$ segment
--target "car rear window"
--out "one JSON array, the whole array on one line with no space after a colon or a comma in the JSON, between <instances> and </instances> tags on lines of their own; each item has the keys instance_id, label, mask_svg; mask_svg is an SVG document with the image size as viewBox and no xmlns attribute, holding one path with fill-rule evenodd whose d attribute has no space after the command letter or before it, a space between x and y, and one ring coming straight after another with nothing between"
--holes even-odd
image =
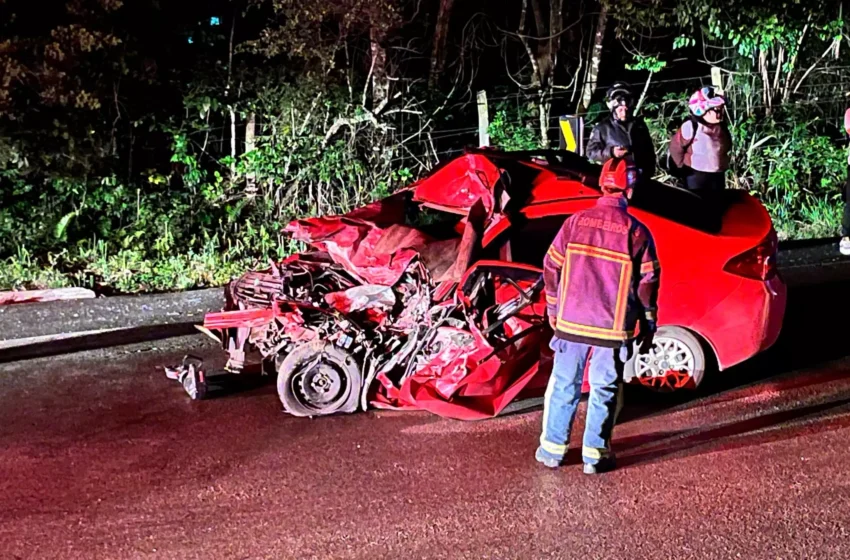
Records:
<instances>
[{"instance_id":1,"label":"car rear window","mask_svg":"<svg viewBox=\"0 0 850 560\"><path fill-rule=\"evenodd\" d=\"M740 191L727 191L719 194L715 200L708 200L683 189L679 189L658 183L650 183L649 188L643 189L640 195L636 192L630 204L634 206L688 227L714 234L721 232L723 215L731 202L740 198ZM517 216L512 227L508 231L506 240L510 242L512 261L541 267L545 254L564 222L570 216L565 214L530 219Z\"/></svg>"},{"instance_id":2,"label":"car rear window","mask_svg":"<svg viewBox=\"0 0 850 560\"><path fill-rule=\"evenodd\" d=\"M652 213L688 227L709 233L719 233L722 228L723 217L730 201L738 198L740 193L733 191L726 191L713 198L703 197L685 189L655 181L647 181L636 188L630 205ZM598 188L598 176L602 166L589 162L584 158L568 152L540 152L549 158L548 169L560 177L580 180L583 184L594 189ZM525 198L523 188L528 188L539 171L518 161L499 161L501 165L509 172L513 205L520 204ZM523 152L509 154L518 158L523 157Z\"/></svg>"},{"instance_id":3,"label":"car rear window","mask_svg":"<svg viewBox=\"0 0 850 560\"><path fill-rule=\"evenodd\" d=\"M722 219L731 198L737 197L737 193L731 192L722 192L715 196L701 196L682 188L675 187L655 181L651 181L637 186L630 202L632 206L694 229L710 233L719 233L722 228Z\"/></svg>"}]
</instances>

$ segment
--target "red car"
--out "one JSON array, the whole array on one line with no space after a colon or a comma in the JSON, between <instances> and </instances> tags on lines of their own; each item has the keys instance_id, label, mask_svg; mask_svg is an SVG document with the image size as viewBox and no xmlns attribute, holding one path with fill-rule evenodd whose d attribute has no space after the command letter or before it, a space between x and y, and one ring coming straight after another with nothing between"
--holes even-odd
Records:
<instances>
[{"instance_id":1,"label":"red car","mask_svg":"<svg viewBox=\"0 0 850 560\"><path fill-rule=\"evenodd\" d=\"M541 270L544 253L566 217L594 204L600 193L596 185L599 167L570 152L510 152L472 150L395 195L342 216L314 218L293 222L286 230L311 248L263 271L250 272L226 287L226 310L206 316L204 329L218 338L229 355L228 370L242 370L247 350L255 350L277 370L279 396L286 411L303 417L377 407L426 409L445 416L467 419L497 416L511 403L543 394L551 367ZM772 346L779 334L786 304L786 288L776 270L777 239L765 207L744 191L728 191L710 202L681 189L650 181L637 189L630 210L654 235L662 268L658 332L651 353L634 357L627 365L626 380L662 390L697 387L708 367L726 369Z\"/></svg>"}]
</instances>

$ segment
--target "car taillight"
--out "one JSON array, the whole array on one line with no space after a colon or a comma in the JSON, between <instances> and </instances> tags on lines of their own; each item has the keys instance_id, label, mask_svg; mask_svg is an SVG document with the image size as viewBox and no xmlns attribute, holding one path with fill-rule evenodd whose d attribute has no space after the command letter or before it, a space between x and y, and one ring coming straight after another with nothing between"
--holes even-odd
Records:
<instances>
[{"instance_id":1,"label":"car taillight","mask_svg":"<svg viewBox=\"0 0 850 560\"><path fill-rule=\"evenodd\" d=\"M747 278L765 281L774 277L777 271L776 264L776 257L778 242L775 232L772 232L757 246L731 259L724 267L724 271Z\"/></svg>"}]
</instances>

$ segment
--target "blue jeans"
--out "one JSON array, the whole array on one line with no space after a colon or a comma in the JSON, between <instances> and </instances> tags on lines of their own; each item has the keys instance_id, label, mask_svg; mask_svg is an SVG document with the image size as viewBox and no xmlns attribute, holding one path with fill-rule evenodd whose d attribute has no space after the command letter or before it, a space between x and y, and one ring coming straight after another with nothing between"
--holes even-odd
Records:
<instances>
[{"instance_id":1,"label":"blue jeans","mask_svg":"<svg viewBox=\"0 0 850 560\"><path fill-rule=\"evenodd\" d=\"M589 377L590 391L582 452L584 463L595 464L610 456L610 442L617 415L622 405L622 384L624 364L628 359L629 347L613 348L598 347L554 338L550 346L555 353L553 369L545 396L543 422L539 453L553 459L564 460L570 437L570 432L576 413L581 394L583 375L588 359L590 359Z\"/></svg>"}]
</instances>

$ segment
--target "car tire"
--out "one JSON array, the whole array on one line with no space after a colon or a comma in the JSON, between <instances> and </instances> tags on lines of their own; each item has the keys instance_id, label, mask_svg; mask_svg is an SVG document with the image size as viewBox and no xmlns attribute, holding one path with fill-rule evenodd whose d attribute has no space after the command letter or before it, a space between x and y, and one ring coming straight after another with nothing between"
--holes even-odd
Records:
<instances>
[{"instance_id":1,"label":"car tire","mask_svg":"<svg viewBox=\"0 0 850 560\"><path fill-rule=\"evenodd\" d=\"M650 353L638 355L636 351L624 366L624 382L641 385L659 392L668 392L684 389L696 389L703 380L706 367L706 357L704 347L696 335L684 328L672 326L661 326L655 334L653 347Z\"/></svg>"},{"instance_id":2,"label":"car tire","mask_svg":"<svg viewBox=\"0 0 850 560\"><path fill-rule=\"evenodd\" d=\"M275 361L278 376L277 381L278 394L285 411L293 416L306 417L355 412L358 408L362 379L361 371L353 356L344 350L330 343L323 341L313 341L297 347L285 356L278 356Z\"/></svg>"}]
</instances>

